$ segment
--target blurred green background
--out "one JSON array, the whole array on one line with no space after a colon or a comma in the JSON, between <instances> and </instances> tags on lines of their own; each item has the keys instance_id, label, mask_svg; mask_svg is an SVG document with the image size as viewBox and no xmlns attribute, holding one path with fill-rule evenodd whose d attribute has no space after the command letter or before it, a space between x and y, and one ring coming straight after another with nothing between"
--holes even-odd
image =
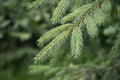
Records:
<instances>
[{"instance_id":1,"label":"blurred green background","mask_svg":"<svg viewBox=\"0 0 120 80\"><path fill-rule=\"evenodd\" d=\"M44 33L50 29L53 28L50 23L49 21L50 19L52 7L53 9L54 7L50 5L48 5L48 7L42 9L30 10L27 9L26 6L29 3L33 1L31 0L0 0L0 46L0 80L38 80L40 76L34 75L29 75L28 70L28 66L33 63L33 57L37 54L39 50L36 44L37 39Z\"/></svg>"},{"instance_id":2,"label":"blurred green background","mask_svg":"<svg viewBox=\"0 0 120 80\"><path fill-rule=\"evenodd\" d=\"M40 49L37 47L36 42L39 37L46 32L51 29L55 27L56 25L53 26L50 21L53 11L56 6L56 2L52 2L45 6L46 7L30 10L27 9L26 6L29 3L33 1L31 0L0 0L0 80L45 80L43 76L44 75L30 74L29 73L29 68L28 68L32 63L33 65L33 57L38 53ZM112 47L117 36L116 35L120 30L120 21L119 23L120 17L120 7L118 4L117 6L117 15L113 16L113 15L107 19L105 24L102 25L99 29L99 36L94 39L89 38L85 31L84 34L84 45L85 43L83 54L80 59L74 60L68 56L65 60L61 60L61 65L69 65L69 63L80 64L80 63L83 64L87 62L89 63L92 62L96 64L100 64L105 61L108 54L111 48Z\"/></svg>"}]
</instances>

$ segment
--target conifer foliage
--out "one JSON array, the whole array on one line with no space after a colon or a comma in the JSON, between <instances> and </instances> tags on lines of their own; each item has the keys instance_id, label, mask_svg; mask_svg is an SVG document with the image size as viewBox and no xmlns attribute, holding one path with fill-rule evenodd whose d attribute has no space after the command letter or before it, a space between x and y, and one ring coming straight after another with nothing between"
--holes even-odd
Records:
<instances>
[{"instance_id":1,"label":"conifer foliage","mask_svg":"<svg viewBox=\"0 0 120 80\"><path fill-rule=\"evenodd\" d=\"M49 31L42 36L38 41L38 45L40 46L44 46L45 43L50 43L44 47L43 48L37 55L35 58L35 62L40 62L40 63L46 60L48 58L53 56L51 55L55 55L56 53L55 51L59 49L63 50L61 46L65 43L68 44L66 43L70 44L70 47L71 53L75 59L76 58L82 53L83 43L83 38L82 29L86 28L87 31L90 37L94 37L97 36L98 32L98 26L105 22L105 18L109 15L109 11L111 10L111 4L110 0L95 0L91 3L83 4L85 5L81 6L72 12L68 14L65 15L67 8L68 10L71 3L72 5L71 0L59 0L58 6L56 8L53 13L52 20L51 18L52 23L56 24L57 23L61 23L61 25ZM36 7L41 6L49 2L51 0L35 0L33 3L29 4L29 8L33 8ZM68 43L67 41L69 38L71 42ZM57 54L57 55L61 55L59 54ZM63 45L66 46L68 45Z\"/></svg>"},{"instance_id":2,"label":"conifer foliage","mask_svg":"<svg viewBox=\"0 0 120 80\"><path fill-rule=\"evenodd\" d=\"M79 27L75 27L72 32L71 41L71 51L72 55L76 58L81 54L83 45L82 33L80 28Z\"/></svg>"}]
</instances>

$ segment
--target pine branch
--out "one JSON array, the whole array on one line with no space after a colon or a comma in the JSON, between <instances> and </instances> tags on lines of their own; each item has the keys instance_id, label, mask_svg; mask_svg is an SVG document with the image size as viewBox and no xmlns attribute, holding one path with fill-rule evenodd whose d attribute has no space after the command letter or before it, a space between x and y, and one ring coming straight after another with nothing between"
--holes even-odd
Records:
<instances>
[{"instance_id":1,"label":"pine branch","mask_svg":"<svg viewBox=\"0 0 120 80\"><path fill-rule=\"evenodd\" d=\"M91 16L87 16L87 17L84 22L86 25L87 31L90 36L93 37L97 36L98 30L97 25L96 27L96 22L94 20Z\"/></svg>"},{"instance_id":2,"label":"pine branch","mask_svg":"<svg viewBox=\"0 0 120 80\"><path fill-rule=\"evenodd\" d=\"M69 24L65 24L57 27L44 34L42 37L41 36L39 40L38 38L38 46L42 46L41 47L46 43L50 41L50 40L54 38L60 34L64 31L68 29L72 24L68 23Z\"/></svg>"},{"instance_id":3,"label":"pine branch","mask_svg":"<svg viewBox=\"0 0 120 80\"><path fill-rule=\"evenodd\" d=\"M61 19L61 23L64 24L65 23L73 20L79 16L81 16L91 7L93 3L89 3L89 4L84 5L81 7L80 7L73 12L65 16Z\"/></svg>"},{"instance_id":4,"label":"pine branch","mask_svg":"<svg viewBox=\"0 0 120 80\"><path fill-rule=\"evenodd\" d=\"M97 26L95 26L99 23L96 21L94 21L98 18L95 17L98 17L100 18L97 19L100 20L104 18L102 17L99 17L99 16L93 17L93 13L97 10L100 9L100 6L103 6L104 0L102 0L98 1L100 0L93 2L93 5L85 12L87 13L85 13L81 16L80 16L73 21L73 25L75 25L72 27L80 26L78 25L82 26L83 24L83 27L85 23L89 36L90 34L91 37L95 37L97 35L98 31ZM109 11L109 7L106 7L106 11L108 9ZM109 2L109 0L105 0L108 2ZM104 3L104 5L105 5L105 4ZM104 11L104 8L103 9ZM90 15L91 15L91 16L90 17ZM92 20L92 18L93 18L93 19Z\"/></svg>"},{"instance_id":5,"label":"pine branch","mask_svg":"<svg viewBox=\"0 0 120 80\"><path fill-rule=\"evenodd\" d=\"M40 51L40 54L39 52L35 58L35 63L40 61L40 63L41 63L46 60L46 59L52 55L57 48L58 47L63 44L63 41L64 43L69 36L71 31L71 27L70 29L65 31L59 35L54 39L44 48Z\"/></svg>"},{"instance_id":6,"label":"pine branch","mask_svg":"<svg viewBox=\"0 0 120 80\"><path fill-rule=\"evenodd\" d=\"M82 51L83 44L82 33L79 27L75 27L73 30L71 40L71 52L75 59L76 57L77 59L78 55L79 57Z\"/></svg>"},{"instance_id":7,"label":"pine branch","mask_svg":"<svg viewBox=\"0 0 120 80\"><path fill-rule=\"evenodd\" d=\"M84 21L88 15L89 15L93 12L95 12L93 11L100 7L100 5L105 1L103 0L99 1L101 2L97 1L98 2L95 1L93 5L93 6L90 7L85 14L79 17L73 21L74 26L78 26L79 25L83 22L84 22Z\"/></svg>"},{"instance_id":8,"label":"pine branch","mask_svg":"<svg viewBox=\"0 0 120 80\"><path fill-rule=\"evenodd\" d=\"M104 21L105 23L106 15L107 14L103 13L103 11L99 9L94 12L94 17L95 15L94 19L96 23L96 24L101 25Z\"/></svg>"},{"instance_id":9,"label":"pine branch","mask_svg":"<svg viewBox=\"0 0 120 80\"><path fill-rule=\"evenodd\" d=\"M63 23L67 22L70 19L71 20L73 19L72 23L66 24L64 24L48 32L44 35L38 40L38 45L43 45L43 44L48 42L51 41L46 47L41 50L39 54L35 57L35 61L38 62L42 62L52 55L56 53L54 52L59 48L60 48L61 44L62 46L63 44L69 36L72 31L71 44L71 52L75 59L76 58L81 54L81 53L83 45L82 33L80 29L82 27L86 25L87 30L88 34L92 37L95 37L97 35L98 31L97 27L98 23L99 25L101 24L103 19L106 19L102 17L104 16L102 15L105 15L105 11L109 10L109 8L110 6L105 7L105 9L101 6L105 6L105 5L104 1L105 2L107 1L109 4L109 0L96 0L97 1L92 2L94 3L88 4L80 8L78 8L78 12L77 10L74 12L70 14L69 14L60 20L63 20ZM70 1L66 0L61 0L56 9L54 13L52 18L53 22L54 23L58 22L66 10L68 6ZM74 15L76 15L76 12L78 16L79 13L82 14L77 17ZM98 11L101 11L101 13L97 14ZM58 56L58 54L57 54L54 56ZM86 9L84 12L85 7ZM71 14L71 18L70 16ZM68 19L66 18L70 18ZM54 62L54 59L53 60Z\"/></svg>"},{"instance_id":10,"label":"pine branch","mask_svg":"<svg viewBox=\"0 0 120 80\"><path fill-rule=\"evenodd\" d=\"M55 9L51 20L53 23L58 23L56 22L60 21L60 19L63 15L68 7L70 3L70 0L61 0L58 4L57 8Z\"/></svg>"}]
</instances>

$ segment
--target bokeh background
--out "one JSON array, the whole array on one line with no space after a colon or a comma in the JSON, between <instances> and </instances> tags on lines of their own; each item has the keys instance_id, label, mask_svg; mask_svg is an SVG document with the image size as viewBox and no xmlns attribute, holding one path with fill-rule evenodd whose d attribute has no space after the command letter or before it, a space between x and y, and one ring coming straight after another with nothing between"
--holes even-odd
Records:
<instances>
[{"instance_id":1,"label":"bokeh background","mask_svg":"<svg viewBox=\"0 0 120 80\"><path fill-rule=\"evenodd\" d=\"M0 46L0 80L38 80L37 76L32 75L28 75L28 67L33 61L33 57L38 53L39 49L36 45L37 44L36 42L39 37L44 33L50 29L54 27L50 25L49 19L50 21L51 12L54 7L52 5L48 5L48 6L42 9L30 10L29 10L26 8L28 3L32 2L32 0L0 0Z\"/></svg>"},{"instance_id":2,"label":"bokeh background","mask_svg":"<svg viewBox=\"0 0 120 80\"><path fill-rule=\"evenodd\" d=\"M43 75L31 74L29 72L29 66L33 64L33 58L40 50L41 49L37 47L37 43L36 42L39 37L43 34L56 26L58 25L52 25L50 21L53 11L56 6L56 2L52 2L47 5L46 6L41 8L33 9L28 10L26 7L28 3L32 2L32 0L0 0L0 80L45 80ZM111 15L106 21L107 23L104 24L100 26L99 31L99 36L93 39L89 38L85 31L84 34L84 49L83 54L80 59L74 60L73 59L73 58L68 57L60 63L62 66L62 62L65 65L69 65L69 63L79 64L83 64L87 62L89 63L91 62L96 64L100 64L105 61L108 54L113 45L115 40L117 36L116 35L120 30L120 6L118 5L117 4L117 9L114 11L113 9L113 14L117 11L117 15ZM68 13L70 11L69 9Z\"/></svg>"}]
</instances>

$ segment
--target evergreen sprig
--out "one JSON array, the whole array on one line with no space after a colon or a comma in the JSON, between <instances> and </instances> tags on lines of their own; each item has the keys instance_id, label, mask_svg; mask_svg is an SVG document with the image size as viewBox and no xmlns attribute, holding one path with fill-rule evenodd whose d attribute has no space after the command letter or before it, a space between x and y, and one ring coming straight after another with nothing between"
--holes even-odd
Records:
<instances>
[{"instance_id":1,"label":"evergreen sprig","mask_svg":"<svg viewBox=\"0 0 120 80\"><path fill-rule=\"evenodd\" d=\"M70 0L61 0L58 4L57 8L54 10L53 16L51 20L53 23L58 23L56 22L60 21L60 19L65 12L69 6L70 2Z\"/></svg>"},{"instance_id":2,"label":"evergreen sprig","mask_svg":"<svg viewBox=\"0 0 120 80\"><path fill-rule=\"evenodd\" d=\"M65 24L57 27L47 32L41 37L38 39L38 46L42 47L43 45L51 40L60 34L64 31L68 29L72 24L70 23L66 24Z\"/></svg>"},{"instance_id":3,"label":"evergreen sprig","mask_svg":"<svg viewBox=\"0 0 120 80\"><path fill-rule=\"evenodd\" d=\"M96 36L98 32L98 27L97 29L96 23L93 18L94 17L88 16L86 17L88 18L86 18L84 23L86 24L86 28L88 33L91 37L95 37Z\"/></svg>"},{"instance_id":4,"label":"evergreen sprig","mask_svg":"<svg viewBox=\"0 0 120 80\"><path fill-rule=\"evenodd\" d=\"M73 12L68 14L61 19L61 23L63 24L67 22L72 21L79 16L81 16L91 7L92 3L88 3L90 4L83 5L83 6L78 8Z\"/></svg>"},{"instance_id":5,"label":"evergreen sprig","mask_svg":"<svg viewBox=\"0 0 120 80\"><path fill-rule=\"evenodd\" d=\"M82 52L83 42L81 29L79 27L75 27L73 30L71 38L71 52L75 59L76 57L77 59L78 55L79 57Z\"/></svg>"},{"instance_id":6,"label":"evergreen sprig","mask_svg":"<svg viewBox=\"0 0 120 80\"><path fill-rule=\"evenodd\" d=\"M35 64L37 61L37 64L39 60L40 64L42 62L47 59L47 58L51 56L52 52L53 54L54 52L58 47L59 49L59 46L63 44L69 36L71 31L71 29L65 31L59 35L54 39L44 48L40 51L40 54L39 52L35 58L36 62L35 60Z\"/></svg>"},{"instance_id":7,"label":"evergreen sprig","mask_svg":"<svg viewBox=\"0 0 120 80\"><path fill-rule=\"evenodd\" d=\"M76 58L82 53L83 42L82 35L82 30L85 26L86 27L88 34L92 37L93 37L97 36L98 32L98 30L97 26L103 24L101 23L105 22L105 18L107 17L109 12L111 8L111 4L110 0L95 0L94 2L86 4L80 7L71 13L66 15L63 18L63 16L68 8L68 7L71 3L70 0L60 0L60 1L53 14L52 20L51 18L52 23L58 23L58 22L62 23L62 25L56 28L51 30L42 36L38 41L38 45L40 46L45 44L46 43L50 43L40 51L35 58L35 61L38 62L40 61L41 62L45 61L48 57L50 57L54 54L56 50L61 51L62 49L62 47L59 47L65 42L71 45L71 52L75 59ZM36 1L38 1L39 5L43 5L42 4L47 2L49 0L37 0L30 6L34 6ZM70 43L66 41L69 37L69 36L71 37L71 41ZM57 52L55 56L59 56L58 55L59 54L61 53L59 51L58 54L57 54ZM55 57L54 57L53 62L55 58ZM57 49L59 48L60 50Z\"/></svg>"}]
</instances>

